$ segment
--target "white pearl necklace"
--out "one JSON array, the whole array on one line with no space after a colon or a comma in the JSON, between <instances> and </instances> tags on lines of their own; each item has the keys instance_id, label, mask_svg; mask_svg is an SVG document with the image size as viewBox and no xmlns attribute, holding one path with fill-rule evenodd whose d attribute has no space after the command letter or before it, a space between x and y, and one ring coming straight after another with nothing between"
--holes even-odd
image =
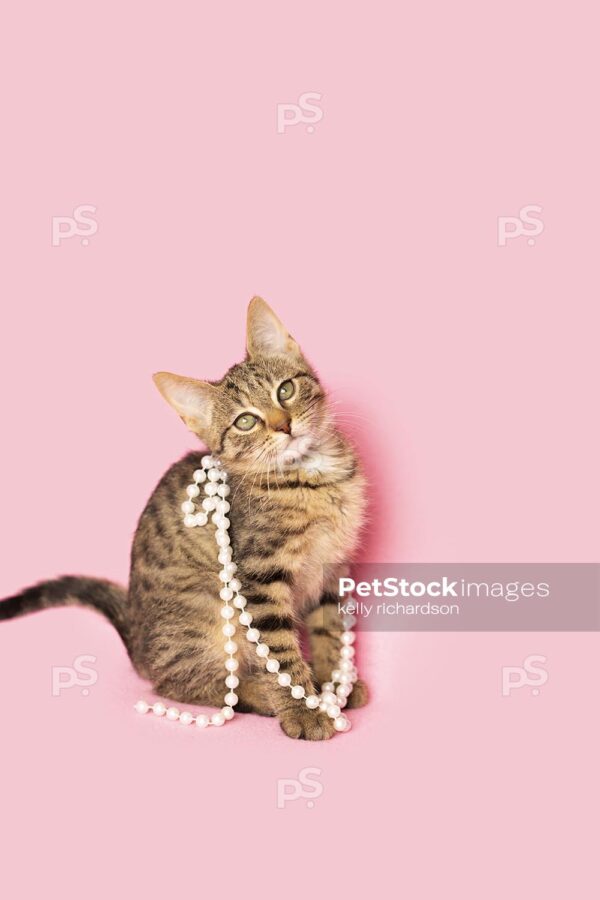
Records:
<instances>
[{"instance_id":1,"label":"white pearl necklace","mask_svg":"<svg viewBox=\"0 0 600 900\"><path fill-rule=\"evenodd\" d=\"M292 697L310 709L321 710L331 717L336 731L341 732L350 730L351 723L341 711L345 706L359 673L353 662L355 636L351 629L357 620L350 613L342 617L343 630L338 668L333 670L330 682L323 684L321 693L306 696L304 686L292 684L291 676L286 672L279 673L280 663L270 656L270 647L261 641L259 629L251 627L252 615L244 609L248 602L241 592L242 585L236 576L237 566L233 561L228 530L231 524L227 514L230 510L228 476L218 459L205 455L200 462L202 467L193 473L194 482L186 488L187 498L181 505L184 525L189 528L206 525L212 511L211 521L216 525L215 538L219 550L218 560L222 567L218 575L223 585L219 595L223 603L221 615L225 622L223 626L226 677L224 682L227 689L222 710L210 716L183 711L158 702L151 705L140 699L134 706L139 714L151 713L185 725L195 724L198 728L223 725L234 717L234 708L239 699L234 691L239 684L239 677L235 674L239 667L236 657L238 646L233 639L237 630L232 622L237 610L239 624L246 628L246 639L254 644L257 656L265 662L266 671L276 678L280 686L289 688ZM204 485L205 496L199 510L194 502L200 496L200 485Z\"/></svg>"}]
</instances>

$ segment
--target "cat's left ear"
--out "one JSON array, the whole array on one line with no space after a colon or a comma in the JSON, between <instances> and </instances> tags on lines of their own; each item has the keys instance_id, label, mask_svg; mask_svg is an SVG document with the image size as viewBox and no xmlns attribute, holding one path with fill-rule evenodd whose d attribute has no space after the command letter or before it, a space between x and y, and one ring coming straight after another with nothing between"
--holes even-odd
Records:
<instances>
[{"instance_id":1,"label":"cat's left ear","mask_svg":"<svg viewBox=\"0 0 600 900\"><path fill-rule=\"evenodd\" d=\"M217 388L209 383L200 381L166 372L159 372L152 377L160 392L167 401L176 411L190 430L206 441L210 429L214 408L219 393Z\"/></svg>"},{"instance_id":2,"label":"cat's left ear","mask_svg":"<svg viewBox=\"0 0 600 900\"><path fill-rule=\"evenodd\" d=\"M279 319L265 301L259 297L254 297L250 302L248 309L247 322L247 352L250 357L260 356L279 355L301 356L301 351L296 341L292 338Z\"/></svg>"}]
</instances>

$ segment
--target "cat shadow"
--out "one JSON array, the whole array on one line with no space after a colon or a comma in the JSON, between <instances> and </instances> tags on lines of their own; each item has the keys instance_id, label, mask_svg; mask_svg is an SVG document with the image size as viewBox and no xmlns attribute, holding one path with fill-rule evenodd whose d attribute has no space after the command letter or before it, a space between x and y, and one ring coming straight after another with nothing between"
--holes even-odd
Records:
<instances>
[{"instance_id":1,"label":"cat shadow","mask_svg":"<svg viewBox=\"0 0 600 900\"><path fill-rule=\"evenodd\" d=\"M360 460L367 483L367 505L365 519L351 574L356 581L360 580L362 567L370 563L401 563L401 549L404 543L403 520L402 454L398 445L397 433L385 433L385 422L374 417L373 411L352 397L344 398L343 391L335 391L335 410L338 428L350 439ZM356 628L361 638L356 645L359 674L365 672L371 699L376 700L382 687L378 675L381 650L385 644L384 635L375 628L367 630L359 617ZM391 551L393 558L388 558Z\"/></svg>"},{"instance_id":2,"label":"cat shadow","mask_svg":"<svg viewBox=\"0 0 600 900\"><path fill-rule=\"evenodd\" d=\"M342 390L335 391L334 411L337 427L351 441L357 452L367 484L367 502L365 520L355 558L356 566L366 563L399 562L399 559L385 560L381 554L392 542L395 549L403 544L402 530L398 533L398 509L402 509L402 494L400 463L396 439L391 440L384 432L382 424L373 417L373 411L352 398L345 399ZM396 532L390 541L389 524L393 520Z\"/></svg>"}]
</instances>

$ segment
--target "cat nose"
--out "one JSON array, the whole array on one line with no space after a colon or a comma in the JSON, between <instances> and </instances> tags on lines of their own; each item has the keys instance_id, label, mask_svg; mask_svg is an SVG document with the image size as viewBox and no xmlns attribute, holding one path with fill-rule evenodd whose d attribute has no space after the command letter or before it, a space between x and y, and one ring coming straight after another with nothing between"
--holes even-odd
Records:
<instances>
[{"instance_id":1,"label":"cat nose","mask_svg":"<svg viewBox=\"0 0 600 900\"><path fill-rule=\"evenodd\" d=\"M289 415L282 410L274 410L268 415L267 420L269 426L275 431L291 434L291 423Z\"/></svg>"}]
</instances>

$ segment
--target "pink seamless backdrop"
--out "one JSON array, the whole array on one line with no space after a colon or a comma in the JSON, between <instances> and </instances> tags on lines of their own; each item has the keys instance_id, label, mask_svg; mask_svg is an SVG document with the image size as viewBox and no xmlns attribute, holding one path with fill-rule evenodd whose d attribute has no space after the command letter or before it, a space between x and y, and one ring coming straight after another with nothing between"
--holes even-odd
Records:
<instances>
[{"instance_id":1,"label":"pink seamless backdrop","mask_svg":"<svg viewBox=\"0 0 600 900\"><path fill-rule=\"evenodd\" d=\"M36 3L23 1L2 12L3 139L2 292L2 597L37 579L73 572L127 580L129 547L138 516L161 472L195 443L153 388L150 375L159 368L214 379L243 354L246 303L257 292L274 306L334 393L368 464L373 489L372 524L360 554L367 561L595 561L598 547L597 278L597 11L593 4L316 2ZM3 875L7 896L95 900L117 892L149 897L244 892L295 897L334 889L422 898L596 897L598 640L596 634L367 634L361 639L359 664L373 692L372 704L352 714L353 731L322 744L290 741L272 720L246 716L205 733L133 714L132 705L149 691L133 672L117 635L100 616L71 608L0 624L0 674L2 687ZM550 678L537 697L524 690L501 696L501 667L521 664L528 654L544 654ZM52 247L51 220L85 203L96 207L97 232L84 246L77 236ZM542 207L543 230L532 247L523 236L498 247L498 216L516 216L529 203ZM97 683L51 696L51 671L85 653L96 657ZM277 132L277 103L296 103L304 92L319 92L323 116L311 133L302 123ZM318 768L323 791L312 807L303 798L277 808L277 778L296 778L304 767Z\"/></svg>"}]
</instances>

